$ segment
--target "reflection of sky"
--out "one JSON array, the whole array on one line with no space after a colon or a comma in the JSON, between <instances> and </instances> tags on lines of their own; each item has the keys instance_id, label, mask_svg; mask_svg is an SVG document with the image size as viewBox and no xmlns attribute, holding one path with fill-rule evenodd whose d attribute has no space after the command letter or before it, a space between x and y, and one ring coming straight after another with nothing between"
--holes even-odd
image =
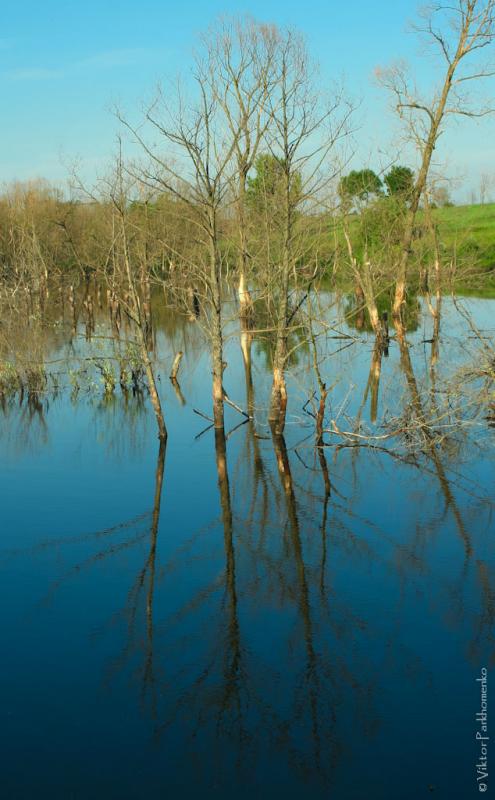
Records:
<instances>
[{"instance_id":1,"label":"reflection of sky","mask_svg":"<svg viewBox=\"0 0 495 800\"><path fill-rule=\"evenodd\" d=\"M149 513L153 502L157 444L152 413L125 414L119 396L110 408L102 408L99 394L83 393L74 405L67 390L46 410L46 437L25 448L8 437L0 458L2 492L0 553L3 647L0 689L4 719L0 742L4 756L3 790L15 797L217 797L360 798L416 800L435 784L440 797L468 797L472 787L474 761L465 754L477 706L475 678L489 656L486 623L489 603L482 591L484 571L493 579L490 504L494 464L475 449L465 448L461 463L441 452L455 505L447 501L430 460L421 469L363 450L326 451L333 490L328 502L326 530L322 538L323 478L310 440L296 446L311 429L295 424L312 378L303 353L289 380L291 403L286 436L299 530L295 529L277 471L271 440L251 439L246 425L227 441L235 562L236 614L240 640L240 664L233 669L232 599L225 581L226 542L219 501L212 432L193 439L206 422L192 412L193 407L209 413L211 385L208 358L197 346L184 359L179 378L188 405L180 406L166 377L176 344L159 335L162 389L169 431L155 569L153 615L154 713L151 690L142 688L148 650L147 576L133 614L133 597L149 555ZM369 370L371 344L350 347L323 363L328 384L341 375L331 400L333 414L353 386L346 409L351 416L360 405ZM445 300L439 371L449 375L473 352L463 323ZM392 408L407 391L394 342L383 362L379 409ZM430 322L426 316L410 339L412 360L420 388L428 379ZM225 385L232 399L244 405L244 372L236 338L227 344ZM257 407L264 405L269 383L262 354L253 365ZM492 325L494 301L464 301L482 328ZM455 508L471 539L473 555L467 560ZM253 450L257 441L265 479L254 480ZM227 409L228 430L239 416ZM330 340L330 352L346 342ZM262 412L258 432L267 435Z\"/></svg>"}]
</instances>

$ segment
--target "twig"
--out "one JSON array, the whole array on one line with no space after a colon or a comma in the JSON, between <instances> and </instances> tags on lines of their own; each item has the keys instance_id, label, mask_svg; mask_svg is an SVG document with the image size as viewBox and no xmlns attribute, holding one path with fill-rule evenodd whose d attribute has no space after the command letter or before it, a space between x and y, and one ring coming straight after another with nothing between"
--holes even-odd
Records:
<instances>
[{"instance_id":1,"label":"twig","mask_svg":"<svg viewBox=\"0 0 495 800\"><path fill-rule=\"evenodd\" d=\"M323 433L329 433L348 438L355 438L365 440L384 440L395 437L405 432L408 429L402 428L387 434L379 435L366 435L340 430L337 426L334 420L331 420L331 429L324 429Z\"/></svg>"},{"instance_id":2,"label":"twig","mask_svg":"<svg viewBox=\"0 0 495 800\"><path fill-rule=\"evenodd\" d=\"M202 412L194 408L193 407L193 412L205 419L213 424L214 424L214 420L213 419Z\"/></svg>"},{"instance_id":3,"label":"twig","mask_svg":"<svg viewBox=\"0 0 495 800\"><path fill-rule=\"evenodd\" d=\"M226 403L237 411L247 419L251 419L250 415L248 414L244 411L229 398L225 391L224 390L223 398L225 403Z\"/></svg>"},{"instance_id":4,"label":"twig","mask_svg":"<svg viewBox=\"0 0 495 800\"><path fill-rule=\"evenodd\" d=\"M246 419L240 422L226 434L226 442L230 437L230 436L236 432L237 430L243 426L248 423L249 419Z\"/></svg>"},{"instance_id":5,"label":"twig","mask_svg":"<svg viewBox=\"0 0 495 800\"><path fill-rule=\"evenodd\" d=\"M194 437L195 440L197 440L203 436L203 435L213 427L213 423L212 423L201 431L201 432Z\"/></svg>"}]
</instances>

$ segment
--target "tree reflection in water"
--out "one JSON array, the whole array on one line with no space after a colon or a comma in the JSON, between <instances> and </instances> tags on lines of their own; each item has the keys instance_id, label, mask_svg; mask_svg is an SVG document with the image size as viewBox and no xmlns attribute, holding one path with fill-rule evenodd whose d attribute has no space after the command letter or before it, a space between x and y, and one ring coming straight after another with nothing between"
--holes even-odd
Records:
<instances>
[{"instance_id":1,"label":"tree reflection in water","mask_svg":"<svg viewBox=\"0 0 495 800\"><path fill-rule=\"evenodd\" d=\"M108 643L105 657L98 666L100 683L110 695L124 682L126 703L138 708L163 786L180 776L188 786L205 787L205 795L259 796L264 787L282 786L287 795L303 787L313 798L327 797L353 760L356 730L371 750L390 728L391 684L414 688L418 697L434 680L425 644L415 627L411 634L411 608L429 609L424 621L438 634L450 625L462 641L466 656L476 665L493 646L494 598L493 571L476 530L483 530L494 503L461 472L459 436L443 432L444 411L437 390L443 352L436 331L425 372L430 384L423 390L405 331L398 330L390 351L406 394L392 398L409 424L399 446L392 450L351 438L332 440L328 432L302 440L287 424L287 436L269 435L258 418L251 350L254 336L248 329L240 331L245 403L250 418L241 426L207 431L199 441L201 459L176 450L171 436L167 457L162 443L147 478L151 509L103 530L41 539L28 549L21 545L8 554L10 559L55 560L54 574L33 613L41 615L60 606L65 589L85 579L97 587L105 580L102 565L110 566L115 580L94 616L93 641ZM137 394L86 403L86 422L107 455L125 462L133 445L140 458L146 451L146 406ZM391 393L382 380L389 366L377 344L365 353L356 393L355 434L367 413L377 432ZM39 398L37 403L17 405L4 398L3 412L11 430L27 430L40 449L50 440L50 419L60 400ZM186 372L184 394L178 385L169 387L177 415L190 413ZM208 502L195 517L178 491L186 483L186 502L200 507L206 498L194 479L207 483L213 475ZM437 541L450 548L448 570L434 560ZM394 497L407 507L387 511L385 505ZM189 430L183 439L190 448L194 432ZM191 417L177 416L177 427ZM179 483L173 481L185 462Z\"/></svg>"}]
</instances>

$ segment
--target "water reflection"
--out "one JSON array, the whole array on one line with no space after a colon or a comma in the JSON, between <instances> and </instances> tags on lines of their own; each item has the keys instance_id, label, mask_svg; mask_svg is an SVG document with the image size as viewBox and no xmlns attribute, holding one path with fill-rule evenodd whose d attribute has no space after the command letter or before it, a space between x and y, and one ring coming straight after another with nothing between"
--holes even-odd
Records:
<instances>
[{"instance_id":1,"label":"water reflection","mask_svg":"<svg viewBox=\"0 0 495 800\"><path fill-rule=\"evenodd\" d=\"M459 534L464 544L466 559L472 557L472 546L469 534L466 529L460 512L451 489L441 457L438 443L435 439L435 431L433 425L428 422L412 365L409 348L404 331L398 329L397 336L399 343L402 368L406 377L411 397L412 406L421 432L424 438L428 454L434 467L445 500L446 506L453 514Z\"/></svg>"},{"instance_id":2,"label":"water reflection","mask_svg":"<svg viewBox=\"0 0 495 800\"><path fill-rule=\"evenodd\" d=\"M6 650L2 699L7 715L2 744L8 760L3 781L7 797L258 797L415 798L429 795L430 785L442 797L469 796L472 766L465 756L465 728L476 709L470 690L480 664L493 664L494 558L488 537L493 521L493 464L472 440L471 429L444 429L445 411L442 396L446 323L442 320L442 341L423 359L421 333L398 331L388 356L372 341L327 358L335 343L319 344L318 361L331 389L320 433L314 419L301 413L312 362L302 354L293 375L305 388L298 394L292 385L286 437L270 435L262 412L270 387L263 354L256 354L256 335L245 326L232 338L229 370L236 400L245 392L246 422L229 408L227 430L208 430L195 441L197 419L191 409L209 407L209 367L191 321L155 331L157 363L167 365L179 348L186 352L180 386L164 379L160 383L170 422L169 444L157 450L152 420L142 392L81 389L71 403L69 386L54 397L40 390L34 399L3 396L2 441L9 444L2 465L5 525L2 543L3 611ZM381 436L389 419L404 427L396 448L370 447L359 438L334 440L325 432L331 418L357 435L364 424ZM68 771L50 769L46 751L37 757L38 719L43 719L50 753L63 752ZM37 651L37 693L29 694L33 675L24 671ZM85 356L86 338L74 337L71 346L79 359ZM66 342L51 342L44 356L58 358ZM78 723L72 744L67 708ZM34 753L29 773L23 767L26 749ZM457 766L439 775L438 760ZM438 736L438 717L450 735Z\"/></svg>"}]
</instances>

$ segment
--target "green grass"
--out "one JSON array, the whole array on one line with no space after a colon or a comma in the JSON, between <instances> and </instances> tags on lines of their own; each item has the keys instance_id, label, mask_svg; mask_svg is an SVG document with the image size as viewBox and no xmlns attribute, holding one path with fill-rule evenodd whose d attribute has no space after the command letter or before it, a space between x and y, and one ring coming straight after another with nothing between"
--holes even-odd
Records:
<instances>
[{"instance_id":1,"label":"green grass","mask_svg":"<svg viewBox=\"0 0 495 800\"><path fill-rule=\"evenodd\" d=\"M472 292L478 296L495 297L495 204L456 206L434 209L433 216L437 226L441 250L446 265L453 259L456 265L456 288L464 293ZM337 241L340 249L345 253L345 241L340 223L337 221L336 228L325 236L314 234L314 241L320 253L330 261ZM426 263L431 262L433 253L431 239L425 230L424 234L415 240L414 251ZM356 249L359 250L359 217L355 216L349 220L350 235ZM424 218L421 209L417 216L417 226L421 229Z\"/></svg>"},{"instance_id":2,"label":"green grass","mask_svg":"<svg viewBox=\"0 0 495 800\"><path fill-rule=\"evenodd\" d=\"M495 268L495 204L487 204L483 205L457 206L435 209L433 213L438 225L440 241L447 251L456 253L459 261L475 260L481 271L487 271Z\"/></svg>"}]
</instances>

